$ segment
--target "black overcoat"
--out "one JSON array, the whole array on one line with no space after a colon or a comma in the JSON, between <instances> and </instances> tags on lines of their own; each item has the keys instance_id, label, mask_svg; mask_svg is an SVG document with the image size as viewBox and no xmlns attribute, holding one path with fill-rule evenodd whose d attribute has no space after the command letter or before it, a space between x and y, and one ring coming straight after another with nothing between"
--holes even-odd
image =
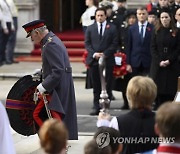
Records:
<instances>
[{"instance_id":1,"label":"black overcoat","mask_svg":"<svg viewBox=\"0 0 180 154\"><path fill-rule=\"evenodd\" d=\"M150 75L153 79L157 85L158 90L158 94L162 94L175 95L175 94L177 90L177 82L179 69L180 69L177 58L180 53L180 33L178 32L176 33L171 30L173 29L167 28L160 28L155 34L155 30L152 37L151 46L152 61L151 66ZM170 61L170 65L166 67L160 67L159 65L162 60L168 60Z\"/></svg>"},{"instance_id":2,"label":"black overcoat","mask_svg":"<svg viewBox=\"0 0 180 154\"><path fill-rule=\"evenodd\" d=\"M74 86L72 76L72 72L66 48L59 38L53 33L49 32L43 39L41 42L42 48L42 62L43 80L42 84L45 89L51 94L51 99L48 105L48 108L57 112L61 113L63 116L63 120L69 132L69 139L76 139L78 138L77 131L77 123L76 102L75 97Z\"/></svg>"}]
</instances>

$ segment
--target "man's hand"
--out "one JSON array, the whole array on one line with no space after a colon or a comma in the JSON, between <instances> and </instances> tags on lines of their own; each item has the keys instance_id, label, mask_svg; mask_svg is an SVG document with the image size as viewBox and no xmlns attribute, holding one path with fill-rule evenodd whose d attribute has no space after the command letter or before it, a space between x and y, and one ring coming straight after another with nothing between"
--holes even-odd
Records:
<instances>
[{"instance_id":1,"label":"man's hand","mask_svg":"<svg viewBox=\"0 0 180 154\"><path fill-rule=\"evenodd\" d=\"M170 63L169 60L167 60L165 61L164 62L167 67Z\"/></svg>"},{"instance_id":2,"label":"man's hand","mask_svg":"<svg viewBox=\"0 0 180 154\"><path fill-rule=\"evenodd\" d=\"M167 61L161 61L160 63L160 67L165 67L169 65L170 64L169 60L165 60Z\"/></svg>"},{"instance_id":3,"label":"man's hand","mask_svg":"<svg viewBox=\"0 0 180 154\"><path fill-rule=\"evenodd\" d=\"M99 60L98 59L102 56L103 56L103 53L95 52L97 53L93 53L95 54L93 55L95 59Z\"/></svg>"},{"instance_id":4,"label":"man's hand","mask_svg":"<svg viewBox=\"0 0 180 154\"><path fill-rule=\"evenodd\" d=\"M132 73L132 69L131 65L128 64L126 68L126 70L130 73Z\"/></svg>"},{"instance_id":5,"label":"man's hand","mask_svg":"<svg viewBox=\"0 0 180 154\"><path fill-rule=\"evenodd\" d=\"M41 95L47 90L42 86L42 83L40 83L37 87L38 90Z\"/></svg>"},{"instance_id":6,"label":"man's hand","mask_svg":"<svg viewBox=\"0 0 180 154\"><path fill-rule=\"evenodd\" d=\"M98 120L110 120L111 117L110 114L102 112L99 112Z\"/></svg>"},{"instance_id":7,"label":"man's hand","mask_svg":"<svg viewBox=\"0 0 180 154\"><path fill-rule=\"evenodd\" d=\"M3 28L4 34L9 34L9 31L6 27L4 30Z\"/></svg>"}]
</instances>

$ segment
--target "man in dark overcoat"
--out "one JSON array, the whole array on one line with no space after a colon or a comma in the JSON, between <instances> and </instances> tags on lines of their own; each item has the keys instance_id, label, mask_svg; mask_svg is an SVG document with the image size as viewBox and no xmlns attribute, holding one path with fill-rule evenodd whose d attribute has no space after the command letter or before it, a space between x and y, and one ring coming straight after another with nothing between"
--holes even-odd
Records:
<instances>
[{"instance_id":1,"label":"man in dark overcoat","mask_svg":"<svg viewBox=\"0 0 180 154\"><path fill-rule=\"evenodd\" d=\"M77 130L77 122L76 103L74 90L74 86L72 76L72 71L69 60L66 48L59 38L53 33L48 30L43 20L36 20L24 25L23 27L27 33L27 37L31 36L31 40L36 44L41 44L42 54L42 82L36 87L41 95L47 94L47 98L49 102L48 107L51 113L53 118L61 119L65 124L69 132L69 139L78 139ZM43 121L40 117L39 114L45 104L41 100L35 109L33 116L36 123L40 126L42 125Z\"/></svg>"},{"instance_id":2,"label":"man in dark overcoat","mask_svg":"<svg viewBox=\"0 0 180 154\"><path fill-rule=\"evenodd\" d=\"M114 63L115 65L114 56L115 51L116 53L118 42L117 31L115 26L113 24L107 23L106 18L106 10L103 8L98 8L95 13L95 16L96 22L87 28L86 33L85 42L85 46L88 52L88 54L86 62L89 66L90 68L90 72L92 79L93 88L94 100L94 108L96 109L89 114L94 115L98 115L100 109L99 102L101 90L101 82L100 78L98 65L98 61L101 56L105 56L105 61L106 72L105 76L106 80L106 89L109 96L110 101L111 100L112 94L112 84L113 74L112 74Z\"/></svg>"}]
</instances>

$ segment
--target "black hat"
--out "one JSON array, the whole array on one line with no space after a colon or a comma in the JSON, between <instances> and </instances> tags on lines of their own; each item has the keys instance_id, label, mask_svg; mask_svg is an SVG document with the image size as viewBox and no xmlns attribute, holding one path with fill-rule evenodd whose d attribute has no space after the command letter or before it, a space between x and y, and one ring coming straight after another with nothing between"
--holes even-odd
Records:
<instances>
[{"instance_id":1,"label":"black hat","mask_svg":"<svg viewBox=\"0 0 180 154\"><path fill-rule=\"evenodd\" d=\"M169 14L170 16L171 14L171 13L169 9L170 8L163 8L159 10L157 10L157 15L159 19L161 14L161 13L165 12Z\"/></svg>"},{"instance_id":2,"label":"black hat","mask_svg":"<svg viewBox=\"0 0 180 154\"><path fill-rule=\"evenodd\" d=\"M126 0L116 0L116 2L126 2Z\"/></svg>"},{"instance_id":3,"label":"black hat","mask_svg":"<svg viewBox=\"0 0 180 154\"><path fill-rule=\"evenodd\" d=\"M157 16L157 12L153 10L151 11L150 12L149 10L148 15L153 15Z\"/></svg>"},{"instance_id":4,"label":"black hat","mask_svg":"<svg viewBox=\"0 0 180 154\"><path fill-rule=\"evenodd\" d=\"M45 21L43 20L35 20L33 21L28 23L22 26L25 30L27 33L27 34L26 38L30 36L30 34L34 29L45 26Z\"/></svg>"},{"instance_id":5,"label":"black hat","mask_svg":"<svg viewBox=\"0 0 180 154\"><path fill-rule=\"evenodd\" d=\"M136 16L136 10L132 9L128 9L130 10L127 10L125 14L125 18L128 18L133 15Z\"/></svg>"}]
</instances>

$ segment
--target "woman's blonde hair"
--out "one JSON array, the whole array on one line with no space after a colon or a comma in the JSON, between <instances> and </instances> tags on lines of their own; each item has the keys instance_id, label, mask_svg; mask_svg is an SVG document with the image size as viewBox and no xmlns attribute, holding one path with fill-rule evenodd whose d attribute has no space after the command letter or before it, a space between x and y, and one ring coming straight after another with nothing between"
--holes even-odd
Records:
<instances>
[{"instance_id":1,"label":"woman's blonde hair","mask_svg":"<svg viewBox=\"0 0 180 154\"><path fill-rule=\"evenodd\" d=\"M148 77L140 76L135 76L137 77L133 77L129 82L127 88L127 92L126 92L130 107L130 108L134 109L141 108L148 108L152 106L152 104L156 97L157 93L157 89L156 85L152 79Z\"/></svg>"}]
</instances>

